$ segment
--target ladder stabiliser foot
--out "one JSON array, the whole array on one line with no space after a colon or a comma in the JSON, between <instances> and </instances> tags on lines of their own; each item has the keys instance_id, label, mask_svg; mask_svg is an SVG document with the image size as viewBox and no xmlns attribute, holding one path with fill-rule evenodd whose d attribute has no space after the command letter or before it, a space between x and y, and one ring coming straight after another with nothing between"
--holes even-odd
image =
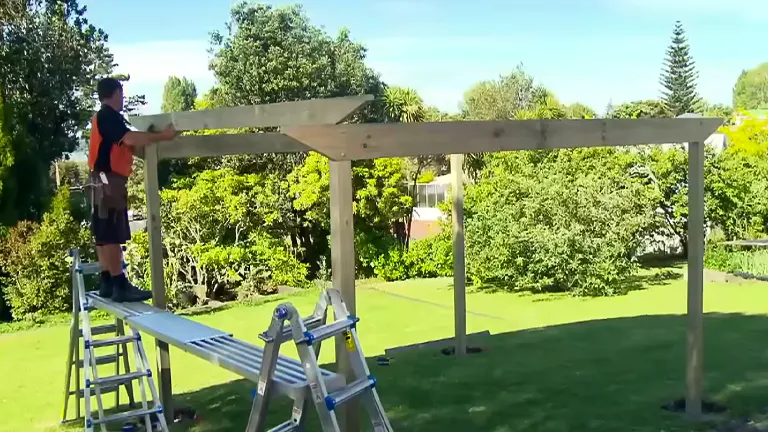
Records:
<instances>
[{"instance_id":1,"label":"ladder stabiliser foot","mask_svg":"<svg viewBox=\"0 0 768 432\"><path fill-rule=\"evenodd\" d=\"M145 410L137 410L124 412L116 414L99 419L94 419L92 424L97 425L121 421L153 414L162 414L162 409L160 406L152 408Z\"/></svg>"},{"instance_id":2,"label":"ladder stabiliser foot","mask_svg":"<svg viewBox=\"0 0 768 432\"><path fill-rule=\"evenodd\" d=\"M354 381L352 384L325 397L325 403L328 410L333 411L338 406L375 387L376 385L376 377L370 376L365 378Z\"/></svg>"},{"instance_id":3,"label":"ladder stabiliser foot","mask_svg":"<svg viewBox=\"0 0 768 432\"><path fill-rule=\"evenodd\" d=\"M350 328L354 328L359 319L355 316L350 315L348 318L336 321L330 324L319 327L312 331L305 331L303 337L296 343L305 343L309 345L320 342L331 337L338 335Z\"/></svg>"}]
</instances>

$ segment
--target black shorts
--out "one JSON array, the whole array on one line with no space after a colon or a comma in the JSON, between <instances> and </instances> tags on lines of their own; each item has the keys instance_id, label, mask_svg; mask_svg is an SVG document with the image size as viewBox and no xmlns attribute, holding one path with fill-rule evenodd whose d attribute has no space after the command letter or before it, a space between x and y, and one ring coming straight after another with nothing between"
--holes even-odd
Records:
<instances>
[{"instance_id":1,"label":"black shorts","mask_svg":"<svg viewBox=\"0 0 768 432\"><path fill-rule=\"evenodd\" d=\"M91 173L91 183L95 185L92 190L91 198L92 202L91 231L97 246L108 245L121 245L126 243L131 239L127 203L127 178L113 173L106 174L107 184L103 183L98 173Z\"/></svg>"}]
</instances>

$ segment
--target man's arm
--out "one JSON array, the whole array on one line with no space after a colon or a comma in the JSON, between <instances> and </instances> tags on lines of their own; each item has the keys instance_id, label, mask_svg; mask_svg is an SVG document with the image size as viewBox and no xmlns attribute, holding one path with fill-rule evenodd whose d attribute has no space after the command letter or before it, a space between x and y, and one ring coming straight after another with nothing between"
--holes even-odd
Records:
<instances>
[{"instance_id":1,"label":"man's arm","mask_svg":"<svg viewBox=\"0 0 768 432\"><path fill-rule=\"evenodd\" d=\"M134 149L139 149L156 142L171 140L176 136L175 131L170 131L167 129L162 132L141 132L128 130L123 137L122 143Z\"/></svg>"},{"instance_id":2,"label":"man's arm","mask_svg":"<svg viewBox=\"0 0 768 432\"><path fill-rule=\"evenodd\" d=\"M114 112L105 114L97 119L100 134L107 140L118 144L130 147L134 150L139 149L156 142L165 141L173 139L177 134L172 125L161 132L145 132L131 131L126 124L120 113Z\"/></svg>"}]
</instances>

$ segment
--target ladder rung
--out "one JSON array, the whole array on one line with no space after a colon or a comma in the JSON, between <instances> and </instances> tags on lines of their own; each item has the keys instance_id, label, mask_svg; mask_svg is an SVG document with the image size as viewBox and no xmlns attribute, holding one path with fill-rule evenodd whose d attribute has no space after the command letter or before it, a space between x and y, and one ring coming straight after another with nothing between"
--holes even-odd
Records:
<instances>
[{"instance_id":1,"label":"ladder rung","mask_svg":"<svg viewBox=\"0 0 768 432\"><path fill-rule=\"evenodd\" d=\"M372 376L371 376L357 380L348 386L325 397L325 404L329 411L333 410L338 406L350 400L368 390L375 387L376 383L376 379Z\"/></svg>"},{"instance_id":2,"label":"ladder rung","mask_svg":"<svg viewBox=\"0 0 768 432\"><path fill-rule=\"evenodd\" d=\"M152 374L148 371L141 372L134 372L126 374L111 376L92 380L92 385L97 386L101 386L116 385L121 384L137 379L147 376L149 376Z\"/></svg>"},{"instance_id":3,"label":"ladder rung","mask_svg":"<svg viewBox=\"0 0 768 432\"><path fill-rule=\"evenodd\" d=\"M96 425L107 423L120 421L142 416L154 414L158 414L162 413L162 409L158 407L148 409L144 410L138 410L128 411L116 414L102 418L93 420L93 424Z\"/></svg>"},{"instance_id":4,"label":"ladder rung","mask_svg":"<svg viewBox=\"0 0 768 432\"><path fill-rule=\"evenodd\" d=\"M108 325L97 326L91 327L91 336L106 334L111 333L116 333L117 329L116 324L106 324ZM80 337L84 336L83 335L83 331L81 328L80 333Z\"/></svg>"},{"instance_id":5,"label":"ladder rung","mask_svg":"<svg viewBox=\"0 0 768 432\"><path fill-rule=\"evenodd\" d=\"M316 328L321 324L322 320L322 316L316 316L312 315L302 320L306 328L309 330ZM285 326L283 330L283 338L290 338L292 335L292 330L291 326Z\"/></svg>"},{"instance_id":6,"label":"ladder rung","mask_svg":"<svg viewBox=\"0 0 768 432\"><path fill-rule=\"evenodd\" d=\"M112 393L118 390L120 386L116 385L111 385L113 386L105 386L101 387L101 393L102 395ZM85 393L84 389L80 389L79 392L81 398L85 398ZM91 389L91 397L96 397L95 390ZM70 390L69 395L73 395L77 393L76 391L71 391Z\"/></svg>"},{"instance_id":7,"label":"ladder rung","mask_svg":"<svg viewBox=\"0 0 768 432\"><path fill-rule=\"evenodd\" d=\"M299 431L298 425L291 420L288 420L267 431L268 432L290 432Z\"/></svg>"},{"instance_id":8,"label":"ladder rung","mask_svg":"<svg viewBox=\"0 0 768 432\"><path fill-rule=\"evenodd\" d=\"M96 364L99 365L115 363L117 361L117 357L119 357L115 354L109 354L105 355L96 357ZM84 364L84 360L80 359L78 363L78 367L82 368Z\"/></svg>"},{"instance_id":9,"label":"ladder rung","mask_svg":"<svg viewBox=\"0 0 768 432\"><path fill-rule=\"evenodd\" d=\"M314 343L318 343L326 339L340 334L345 330L354 326L359 320L357 317L351 316L350 317L319 327L312 331L306 331L303 338L298 341L298 343L306 343L310 345Z\"/></svg>"},{"instance_id":10,"label":"ladder rung","mask_svg":"<svg viewBox=\"0 0 768 432\"><path fill-rule=\"evenodd\" d=\"M111 346L125 343L137 341L137 336L133 335L128 335L124 336L120 336L111 338L99 339L92 340L90 343L91 346L95 348L107 346Z\"/></svg>"}]
</instances>

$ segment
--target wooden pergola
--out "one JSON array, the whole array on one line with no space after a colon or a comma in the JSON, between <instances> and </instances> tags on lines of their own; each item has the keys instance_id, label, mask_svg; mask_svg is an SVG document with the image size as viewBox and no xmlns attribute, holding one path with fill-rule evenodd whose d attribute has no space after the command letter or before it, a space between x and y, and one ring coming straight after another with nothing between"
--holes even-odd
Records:
<instances>
[{"instance_id":1,"label":"wooden pergola","mask_svg":"<svg viewBox=\"0 0 768 432\"><path fill-rule=\"evenodd\" d=\"M332 276L334 287L340 290L350 312L356 314L352 168L352 160L439 154L450 154L452 171L455 340L457 356L466 354L465 264L464 253L462 160L465 153L635 145L663 143L688 143L689 163L689 245L688 267L686 411L694 419L701 415L703 372L702 356L704 219L704 142L723 122L718 118L470 121L460 122L363 124L341 124L374 99L366 95L362 96L323 99L132 117L131 122L139 130L161 129L171 122L180 131L268 127L279 127L279 132L182 136L171 141L150 145L139 157L144 159L153 306L166 308L166 293L163 274L163 254L157 162L163 159L249 154L282 153L316 151L330 159ZM168 344L157 341L157 356L161 399L168 415L172 415L171 365ZM358 409L350 404L344 415L347 431L359 431ZM351 366L340 360L339 371L350 378ZM343 341L337 339L337 350L343 347Z\"/></svg>"}]
</instances>

